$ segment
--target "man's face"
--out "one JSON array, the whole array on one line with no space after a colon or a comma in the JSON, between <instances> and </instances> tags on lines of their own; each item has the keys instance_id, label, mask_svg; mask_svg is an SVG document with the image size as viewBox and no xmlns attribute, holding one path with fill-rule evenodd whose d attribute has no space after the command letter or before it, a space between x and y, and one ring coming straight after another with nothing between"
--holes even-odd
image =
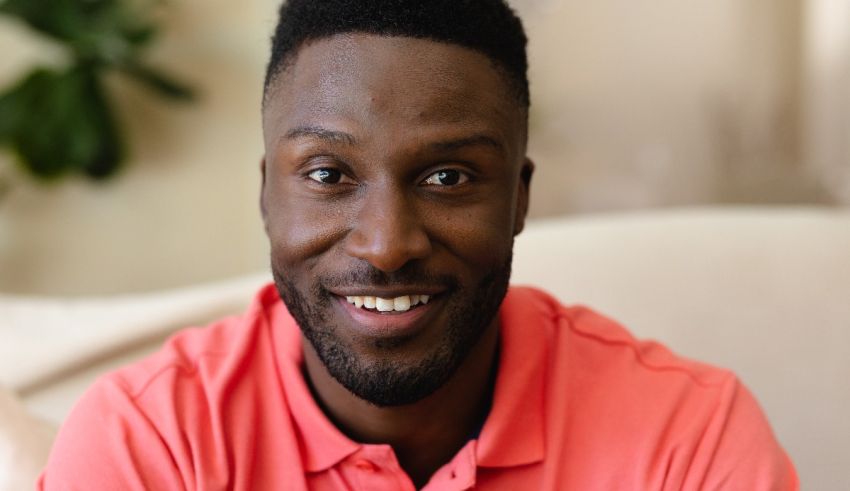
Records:
<instances>
[{"instance_id":1,"label":"man's face","mask_svg":"<svg viewBox=\"0 0 850 491\"><path fill-rule=\"evenodd\" d=\"M484 55L462 47L420 39L353 34L335 36L306 44L268 92L263 118L266 151L262 203L276 285L285 303L330 374L355 395L380 406L409 404L428 395L447 382L486 329L495 329L495 315L507 289L514 236L521 230L527 208L529 163L525 158L525 115L502 75Z\"/></svg>"}]
</instances>

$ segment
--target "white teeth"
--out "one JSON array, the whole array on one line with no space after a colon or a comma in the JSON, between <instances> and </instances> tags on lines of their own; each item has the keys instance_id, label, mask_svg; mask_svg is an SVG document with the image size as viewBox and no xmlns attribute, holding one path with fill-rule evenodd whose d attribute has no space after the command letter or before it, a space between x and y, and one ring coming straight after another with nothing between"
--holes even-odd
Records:
<instances>
[{"instance_id":1,"label":"white teeth","mask_svg":"<svg viewBox=\"0 0 850 491\"><path fill-rule=\"evenodd\" d=\"M378 297L376 299L376 309L380 312L388 312L394 310L394 301L391 299L386 299Z\"/></svg>"},{"instance_id":2,"label":"white teeth","mask_svg":"<svg viewBox=\"0 0 850 491\"><path fill-rule=\"evenodd\" d=\"M346 296L347 302L353 304L358 308L375 309L381 312L392 312L390 311L404 312L419 304L427 304L431 296L414 294L415 295L405 295L389 299L371 296Z\"/></svg>"},{"instance_id":3,"label":"white teeth","mask_svg":"<svg viewBox=\"0 0 850 491\"><path fill-rule=\"evenodd\" d=\"M408 311L411 307L411 298L408 296L400 296L393 299L394 306L394 310L403 312L404 311Z\"/></svg>"}]
</instances>

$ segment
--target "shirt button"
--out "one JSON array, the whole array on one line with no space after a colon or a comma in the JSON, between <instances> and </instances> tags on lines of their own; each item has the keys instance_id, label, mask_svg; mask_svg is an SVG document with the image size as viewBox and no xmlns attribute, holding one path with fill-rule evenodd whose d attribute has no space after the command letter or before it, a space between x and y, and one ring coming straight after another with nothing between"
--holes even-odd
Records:
<instances>
[{"instance_id":1,"label":"shirt button","mask_svg":"<svg viewBox=\"0 0 850 491\"><path fill-rule=\"evenodd\" d=\"M362 459L355 461L355 467L361 470L368 472L373 472L377 471L377 466L369 460Z\"/></svg>"}]
</instances>

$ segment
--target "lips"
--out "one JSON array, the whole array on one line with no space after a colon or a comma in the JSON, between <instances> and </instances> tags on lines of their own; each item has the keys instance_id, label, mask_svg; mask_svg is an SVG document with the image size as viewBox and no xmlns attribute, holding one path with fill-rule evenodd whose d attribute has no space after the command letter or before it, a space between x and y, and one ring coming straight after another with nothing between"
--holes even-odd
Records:
<instances>
[{"instance_id":1,"label":"lips","mask_svg":"<svg viewBox=\"0 0 850 491\"><path fill-rule=\"evenodd\" d=\"M386 298L364 295L346 296L346 301L356 307L371 310L376 310L380 312L404 312L421 305L427 304L430 299L430 295L420 294L412 294L410 295L403 295L392 298Z\"/></svg>"},{"instance_id":2,"label":"lips","mask_svg":"<svg viewBox=\"0 0 850 491\"><path fill-rule=\"evenodd\" d=\"M335 310L346 320L345 324L351 326L352 330L360 335L375 338L410 336L426 328L438 312L442 295L433 295L434 289L429 293L398 294L394 292L388 292L375 295L344 295L336 294Z\"/></svg>"}]
</instances>

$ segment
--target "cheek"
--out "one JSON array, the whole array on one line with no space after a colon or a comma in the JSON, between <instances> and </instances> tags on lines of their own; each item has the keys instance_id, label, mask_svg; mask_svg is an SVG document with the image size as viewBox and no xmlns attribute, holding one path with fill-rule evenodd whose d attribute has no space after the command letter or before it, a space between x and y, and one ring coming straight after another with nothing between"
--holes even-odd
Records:
<instances>
[{"instance_id":1,"label":"cheek","mask_svg":"<svg viewBox=\"0 0 850 491\"><path fill-rule=\"evenodd\" d=\"M493 200L457 210L442 210L432 220L431 228L434 239L441 243L468 267L490 271L494 265L501 266L511 251L513 242L513 223L514 219L513 208L510 204L510 198L494 204Z\"/></svg>"},{"instance_id":2,"label":"cheek","mask_svg":"<svg viewBox=\"0 0 850 491\"><path fill-rule=\"evenodd\" d=\"M345 233L345 225L348 221L339 205L324 203L298 195L297 191L280 185L277 189L269 189L266 202L267 212L267 229L273 259L277 264L291 268L298 264L308 262L331 248Z\"/></svg>"}]
</instances>

